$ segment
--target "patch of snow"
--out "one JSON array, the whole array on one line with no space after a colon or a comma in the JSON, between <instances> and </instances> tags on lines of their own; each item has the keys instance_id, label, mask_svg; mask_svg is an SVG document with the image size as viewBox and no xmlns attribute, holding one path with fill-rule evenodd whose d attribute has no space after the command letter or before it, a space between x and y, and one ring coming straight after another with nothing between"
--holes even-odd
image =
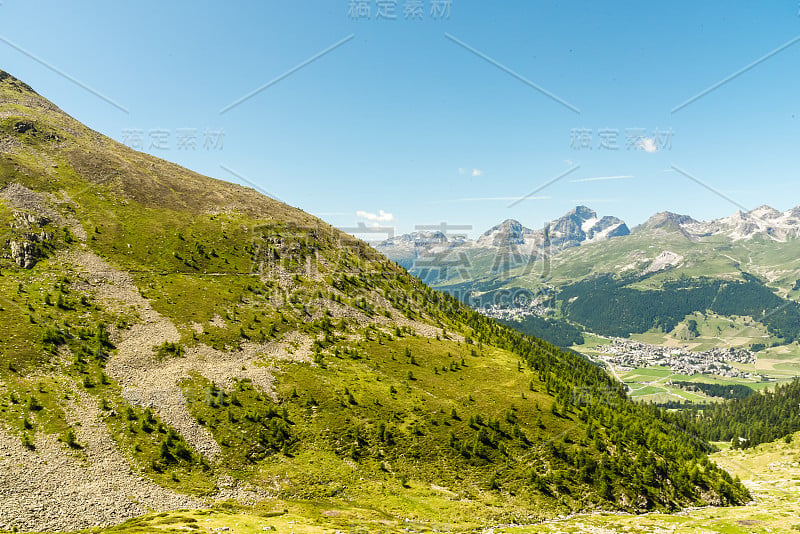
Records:
<instances>
[{"instance_id":1,"label":"patch of snow","mask_svg":"<svg viewBox=\"0 0 800 534\"><path fill-rule=\"evenodd\" d=\"M581 228L584 233L588 233L589 230L598 223L600 219L596 217L593 217L586 220L582 223Z\"/></svg>"},{"instance_id":2,"label":"patch of snow","mask_svg":"<svg viewBox=\"0 0 800 534\"><path fill-rule=\"evenodd\" d=\"M591 238L586 240L587 243L606 240L610 234L616 230L625 223L621 222L610 226L604 229L596 234Z\"/></svg>"}]
</instances>

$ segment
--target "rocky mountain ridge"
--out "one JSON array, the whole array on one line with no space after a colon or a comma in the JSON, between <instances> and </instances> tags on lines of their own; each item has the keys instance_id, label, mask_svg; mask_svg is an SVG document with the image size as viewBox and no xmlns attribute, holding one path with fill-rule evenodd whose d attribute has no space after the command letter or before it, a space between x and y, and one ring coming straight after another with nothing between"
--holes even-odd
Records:
<instances>
[{"instance_id":1,"label":"rocky mountain ridge","mask_svg":"<svg viewBox=\"0 0 800 534\"><path fill-rule=\"evenodd\" d=\"M471 249L477 251L514 248L520 254L536 255L544 251L561 250L587 243L599 242L614 237L628 235L630 231L624 221L612 216L599 217L595 211L585 206L579 206L540 229L535 230L525 226L517 219L508 219L487 230L473 241L462 234L450 234L440 231L419 231L401 235L377 244L376 248L391 258L412 252L416 249L423 249L428 252L459 247L464 251Z\"/></svg>"},{"instance_id":2,"label":"rocky mountain ridge","mask_svg":"<svg viewBox=\"0 0 800 534\"><path fill-rule=\"evenodd\" d=\"M705 221L697 220L687 215L682 215L670 212L662 212L653 216L641 225L633 229L635 233L651 230L676 230L681 232L691 239L696 239L715 236L723 236L733 241L748 240L759 237L771 239L778 242L783 242L800 236L800 206L781 212L765 204L749 211L739 210L727 217Z\"/></svg>"}]
</instances>

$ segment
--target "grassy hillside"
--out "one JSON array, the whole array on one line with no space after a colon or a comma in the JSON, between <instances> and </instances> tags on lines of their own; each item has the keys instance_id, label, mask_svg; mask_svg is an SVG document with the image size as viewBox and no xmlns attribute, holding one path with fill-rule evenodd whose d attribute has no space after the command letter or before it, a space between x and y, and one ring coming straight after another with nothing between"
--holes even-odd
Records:
<instances>
[{"instance_id":1,"label":"grassy hillside","mask_svg":"<svg viewBox=\"0 0 800 534\"><path fill-rule=\"evenodd\" d=\"M529 525L493 525L493 531L511 534L524 533L590 533L627 532L634 533L672 532L676 533L719 532L738 534L781 532L793 532L800 529L800 501L796 492L800 477L800 433L789 440L781 440L744 451L725 450L714 454L711 458L743 481L753 494L754 500L746 505L723 508L703 508L675 514L654 513L638 515L611 513L580 514ZM335 506L274 500L243 511L220 507L215 510L187 511L147 515L125 523L109 531L123 533L160 533L170 528L209 533L226 528L245 534L276 530L303 533L366 532L378 530L384 532L458 532L469 528L468 524L437 521L398 520L384 516L369 508L346 505ZM428 497L431 503L441 498L442 494L432 491Z\"/></svg>"},{"instance_id":2,"label":"grassy hillside","mask_svg":"<svg viewBox=\"0 0 800 534\"><path fill-rule=\"evenodd\" d=\"M81 125L6 73L0 74L0 219L4 220L0 272L0 444L8 454L1 458L0 485L13 489L0 497L0 529L66 530L95 523L112 524L150 511L280 502L367 509L375 516L478 525L496 521L528 521L574 510L619 509L635 511L742 502L749 498L746 489L707 459L708 447L670 414L632 404L605 373L583 359L483 318L453 299L433 291L364 244L301 212L239 186L214 180L129 149Z\"/></svg>"}]
</instances>

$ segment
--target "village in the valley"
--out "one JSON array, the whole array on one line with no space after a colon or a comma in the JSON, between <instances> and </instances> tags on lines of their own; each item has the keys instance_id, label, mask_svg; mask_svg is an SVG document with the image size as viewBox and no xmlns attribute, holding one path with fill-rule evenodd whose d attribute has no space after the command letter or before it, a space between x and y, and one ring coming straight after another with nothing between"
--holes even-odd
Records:
<instances>
[{"instance_id":1,"label":"village in the valley","mask_svg":"<svg viewBox=\"0 0 800 534\"><path fill-rule=\"evenodd\" d=\"M730 363L736 363L755 366L757 356L755 351L744 348L714 348L704 351L692 351L685 347L672 347L656 345L624 338L611 337L608 344L596 347L592 352L591 357L600 360L619 371L624 372L639 368L664 366L671 369L674 374L685 375L713 375L721 377L757 380L763 379L762 375L735 367ZM482 308L478 311L488 317L504 320L519 321L530 315L545 316L549 310L547 298L532 299L526 307L511 307L503 305L490 305Z\"/></svg>"},{"instance_id":2,"label":"village in the valley","mask_svg":"<svg viewBox=\"0 0 800 534\"><path fill-rule=\"evenodd\" d=\"M700 352L694 352L685 348L665 347L622 338L611 338L611 343L597 348L598 358L622 371L640 368L659 366L669 367L674 373L685 375L707 374L733 378L759 379L760 375L742 370L732 366L729 362L754 365L757 353L743 348L715 348Z\"/></svg>"}]
</instances>

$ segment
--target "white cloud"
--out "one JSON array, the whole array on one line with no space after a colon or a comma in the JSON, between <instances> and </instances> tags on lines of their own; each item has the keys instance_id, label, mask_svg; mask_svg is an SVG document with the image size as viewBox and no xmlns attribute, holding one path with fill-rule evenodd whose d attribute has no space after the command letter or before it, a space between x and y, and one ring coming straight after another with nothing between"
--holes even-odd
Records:
<instances>
[{"instance_id":1,"label":"white cloud","mask_svg":"<svg viewBox=\"0 0 800 534\"><path fill-rule=\"evenodd\" d=\"M391 222L395 220L393 214L380 210L377 214L368 212L361 210L356 211L356 217L365 219L369 221L378 222Z\"/></svg>"},{"instance_id":2,"label":"white cloud","mask_svg":"<svg viewBox=\"0 0 800 534\"><path fill-rule=\"evenodd\" d=\"M635 177L631 175L619 175L617 176L603 176L584 178L573 180L570 181L573 183L589 182L600 181L618 180L627 179L632 179Z\"/></svg>"},{"instance_id":3,"label":"white cloud","mask_svg":"<svg viewBox=\"0 0 800 534\"><path fill-rule=\"evenodd\" d=\"M458 174L461 175L469 175L473 177L478 177L483 175L483 170L475 168L471 169L461 167L459 168L458 169Z\"/></svg>"},{"instance_id":4,"label":"white cloud","mask_svg":"<svg viewBox=\"0 0 800 534\"><path fill-rule=\"evenodd\" d=\"M654 138L644 137L637 142L637 147L646 152L651 153L657 152L658 148Z\"/></svg>"},{"instance_id":5,"label":"white cloud","mask_svg":"<svg viewBox=\"0 0 800 534\"><path fill-rule=\"evenodd\" d=\"M483 171L479 169L473 169L471 175L474 177L478 177L482 175L483 173Z\"/></svg>"}]
</instances>

